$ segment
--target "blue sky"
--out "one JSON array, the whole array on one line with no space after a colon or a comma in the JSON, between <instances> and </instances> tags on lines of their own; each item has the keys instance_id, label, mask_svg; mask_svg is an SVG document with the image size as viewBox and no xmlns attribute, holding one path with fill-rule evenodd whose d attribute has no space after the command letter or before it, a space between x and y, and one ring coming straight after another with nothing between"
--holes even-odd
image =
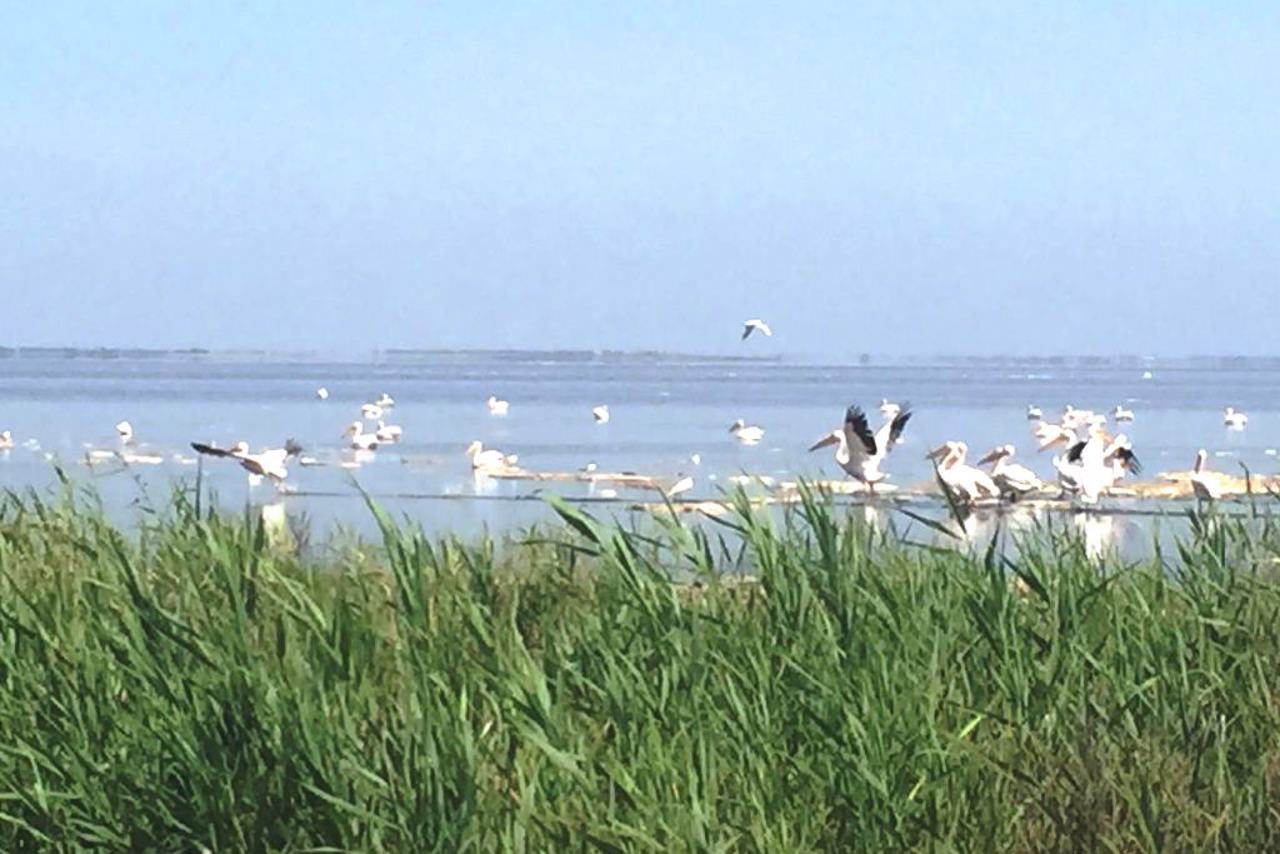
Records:
<instances>
[{"instance_id":1,"label":"blue sky","mask_svg":"<svg viewBox=\"0 0 1280 854\"><path fill-rule=\"evenodd\" d=\"M0 343L362 350L378 347L613 347L737 353L737 323L756 314L771 320L778 336L744 346L794 354L1277 353L1273 329L1280 302L1280 6L1258 3L508 3L260 3L9 4L0 20Z\"/></svg>"}]
</instances>

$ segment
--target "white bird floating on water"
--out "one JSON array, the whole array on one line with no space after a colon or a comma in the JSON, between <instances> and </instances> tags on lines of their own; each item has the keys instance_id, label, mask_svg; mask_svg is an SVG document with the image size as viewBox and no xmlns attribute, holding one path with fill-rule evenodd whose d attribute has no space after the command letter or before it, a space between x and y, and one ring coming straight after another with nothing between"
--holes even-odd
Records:
<instances>
[{"instance_id":1,"label":"white bird floating on water","mask_svg":"<svg viewBox=\"0 0 1280 854\"><path fill-rule=\"evenodd\" d=\"M11 431L6 430L0 433L0 450L8 450L15 447Z\"/></svg>"},{"instance_id":2,"label":"white bird floating on water","mask_svg":"<svg viewBox=\"0 0 1280 854\"><path fill-rule=\"evenodd\" d=\"M1038 406L1032 405L1028 405L1027 410L1027 414L1026 416L1028 420L1038 421L1043 420L1043 412Z\"/></svg>"},{"instance_id":3,"label":"white bird floating on water","mask_svg":"<svg viewBox=\"0 0 1280 854\"><path fill-rule=\"evenodd\" d=\"M224 449L200 443L190 443L193 449L203 455L235 459L253 477L270 479L278 490L282 489L288 476L288 461L301 453L302 449L294 440L289 439L283 448L267 449L256 454L250 453L247 443L239 442L230 449Z\"/></svg>"},{"instance_id":4,"label":"white bird floating on water","mask_svg":"<svg viewBox=\"0 0 1280 854\"><path fill-rule=\"evenodd\" d=\"M375 421L382 418L384 414L384 410L381 405L374 403L367 403L362 405L361 409L362 415L365 420Z\"/></svg>"},{"instance_id":5,"label":"white bird floating on water","mask_svg":"<svg viewBox=\"0 0 1280 854\"><path fill-rule=\"evenodd\" d=\"M509 402L505 400L500 399L492 395L486 401L487 408L491 415L498 416L507 416L509 409Z\"/></svg>"},{"instance_id":6,"label":"white bird floating on water","mask_svg":"<svg viewBox=\"0 0 1280 854\"><path fill-rule=\"evenodd\" d=\"M809 448L810 452L832 445L838 445L834 459L844 471L856 480L866 485L874 493L874 485L887 477L879 468L888 453L899 441L903 431L912 414L911 410L905 406L892 420L887 421L876 433L872 434L865 414L860 407L853 405L847 409L843 426L820 439Z\"/></svg>"},{"instance_id":7,"label":"white bird floating on water","mask_svg":"<svg viewBox=\"0 0 1280 854\"><path fill-rule=\"evenodd\" d=\"M993 463L991 477L1003 494L1018 497L1041 490L1042 486L1040 479L1026 466L1010 462L1015 454L1015 447L1010 443L994 449L981 459L978 464Z\"/></svg>"},{"instance_id":8,"label":"white bird floating on water","mask_svg":"<svg viewBox=\"0 0 1280 854\"><path fill-rule=\"evenodd\" d=\"M1112 412L1112 418L1117 422L1134 422L1134 414L1132 410L1125 408L1121 405L1117 405Z\"/></svg>"},{"instance_id":9,"label":"white bird floating on water","mask_svg":"<svg viewBox=\"0 0 1280 854\"><path fill-rule=\"evenodd\" d=\"M1208 454L1204 449L1200 449L1197 453L1193 466L1193 470L1189 479L1194 494L1199 499L1212 501L1220 499L1222 494L1221 484L1217 475L1207 469Z\"/></svg>"},{"instance_id":10,"label":"white bird floating on water","mask_svg":"<svg viewBox=\"0 0 1280 854\"><path fill-rule=\"evenodd\" d=\"M471 463L473 470L481 471L508 468L516 465L519 458L515 455L508 455L497 449L485 449L479 439L468 446L466 453Z\"/></svg>"},{"instance_id":11,"label":"white bird floating on water","mask_svg":"<svg viewBox=\"0 0 1280 854\"><path fill-rule=\"evenodd\" d=\"M959 441L948 441L930 452L926 457L936 462L938 477L954 496L970 504L982 498L999 498L1000 490L993 478L983 471L966 463L967 445Z\"/></svg>"},{"instance_id":12,"label":"white bird floating on water","mask_svg":"<svg viewBox=\"0 0 1280 854\"><path fill-rule=\"evenodd\" d=\"M1223 418L1223 423L1228 429L1240 431L1246 428L1248 421L1248 417L1245 413L1235 410L1233 406L1228 406L1224 409Z\"/></svg>"},{"instance_id":13,"label":"white bird floating on water","mask_svg":"<svg viewBox=\"0 0 1280 854\"><path fill-rule=\"evenodd\" d=\"M365 433L363 423L355 420L343 433L343 438L347 440L350 449L361 451L372 451L377 449L380 443L376 434L370 433Z\"/></svg>"},{"instance_id":14,"label":"white bird floating on water","mask_svg":"<svg viewBox=\"0 0 1280 854\"><path fill-rule=\"evenodd\" d=\"M329 396L329 390L325 387L321 387L316 390L316 397L320 400L327 400Z\"/></svg>"},{"instance_id":15,"label":"white bird floating on water","mask_svg":"<svg viewBox=\"0 0 1280 854\"><path fill-rule=\"evenodd\" d=\"M384 409L388 409L393 408L396 404L395 400L390 395L384 392L374 401L374 405L378 406Z\"/></svg>"},{"instance_id":16,"label":"white bird floating on water","mask_svg":"<svg viewBox=\"0 0 1280 854\"><path fill-rule=\"evenodd\" d=\"M379 443L390 444L394 444L400 442L403 434L402 428L397 425L387 424L383 421L379 421L375 434L375 438Z\"/></svg>"},{"instance_id":17,"label":"white bird floating on water","mask_svg":"<svg viewBox=\"0 0 1280 854\"><path fill-rule=\"evenodd\" d=\"M601 424L609 422L610 418L610 411L608 406L602 404L592 408L592 414L595 422Z\"/></svg>"},{"instance_id":18,"label":"white bird floating on water","mask_svg":"<svg viewBox=\"0 0 1280 854\"><path fill-rule=\"evenodd\" d=\"M121 442L127 444L132 442L134 437L134 429L130 422L126 420L122 420L115 425L115 430Z\"/></svg>"},{"instance_id":19,"label":"white bird floating on water","mask_svg":"<svg viewBox=\"0 0 1280 854\"><path fill-rule=\"evenodd\" d=\"M763 320L756 318L745 321L741 339L745 340L757 331L767 337L772 337L772 331L768 325Z\"/></svg>"},{"instance_id":20,"label":"white bird floating on water","mask_svg":"<svg viewBox=\"0 0 1280 854\"><path fill-rule=\"evenodd\" d=\"M743 419L738 419L730 426L729 430L741 444L751 446L758 445L765 435L765 430L759 426L751 425L747 425Z\"/></svg>"}]
</instances>

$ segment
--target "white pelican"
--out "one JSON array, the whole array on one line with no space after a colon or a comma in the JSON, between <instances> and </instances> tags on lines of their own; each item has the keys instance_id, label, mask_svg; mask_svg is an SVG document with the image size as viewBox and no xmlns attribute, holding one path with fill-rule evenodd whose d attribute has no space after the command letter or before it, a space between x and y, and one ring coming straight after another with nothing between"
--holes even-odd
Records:
<instances>
[{"instance_id":1,"label":"white pelican","mask_svg":"<svg viewBox=\"0 0 1280 854\"><path fill-rule=\"evenodd\" d=\"M985 497L998 498L1001 490L987 473L973 466L966 464L967 446L964 442L949 441L930 452L926 457L937 462L938 477L951 492L968 504Z\"/></svg>"},{"instance_id":2,"label":"white pelican","mask_svg":"<svg viewBox=\"0 0 1280 854\"><path fill-rule=\"evenodd\" d=\"M365 420L375 421L382 418L384 414L383 407L375 403L367 403L362 405L361 409L362 415Z\"/></svg>"},{"instance_id":3,"label":"white pelican","mask_svg":"<svg viewBox=\"0 0 1280 854\"><path fill-rule=\"evenodd\" d=\"M1038 442L1038 450L1041 451L1060 446L1072 447L1079 440L1075 431L1064 426L1041 421L1033 433Z\"/></svg>"},{"instance_id":4,"label":"white pelican","mask_svg":"<svg viewBox=\"0 0 1280 854\"><path fill-rule=\"evenodd\" d=\"M1018 497L1041 490L1042 484L1038 477L1028 468L1022 465L1010 462L1016 452L1013 444L1007 444L994 449L979 461L979 465L993 463L991 474L992 479L1004 494Z\"/></svg>"},{"instance_id":5,"label":"white pelican","mask_svg":"<svg viewBox=\"0 0 1280 854\"><path fill-rule=\"evenodd\" d=\"M200 454L216 457L234 458L251 475L251 479L265 477L271 480L277 489L281 489L288 475L287 465L292 458L300 454L302 449L294 440L289 439L283 448L267 449L255 454L250 453L247 443L239 442L230 449L223 449L199 443L191 443L191 447Z\"/></svg>"},{"instance_id":6,"label":"white pelican","mask_svg":"<svg viewBox=\"0 0 1280 854\"><path fill-rule=\"evenodd\" d=\"M820 439L809 448L810 452L832 445L838 445L835 455L836 462L847 474L865 485L873 493L875 484L886 477L880 467L888 453L897 444L906 425L913 413L906 406L891 420L887 422L873 436L864 412L857 405L851 405L847 409L843 426Z\"/></svg>"},{"instance_id":7,"label":"white pelican","mask_svg":"<svg viewBox=\"0 0 1280 854\"><path fill-rule=\"evenodd\" d=\"M329 396L329 390L325 387L321 387L316 390L316 397L320 400L327 400Z\"/></svg>"},{"instance_id":8,"label":"white pelican","mask_svg":"<svg viewBox=\"0 0 1280 854\"><path fill-rule=\"evenodd\" d=\"M1208 455L1204 449L1200 449L1197 453L1190 478L1190 482L1195 496L1202 500L1218 500L1222 496L1221 484L1217 476L1213 473L1208 471L1206 466Z\"/></svg>"},{"instance_id":9,"label":"white pelican","mask_svg":"<svg viewBox=\"0 0 1280 854\"><path fill-rule=\"evenodd\" d=\"M1236 410L1231 406L1227 406L1224 411L1223 423L1229 429L1238 431L1244 430L1248 422L1248 416L1244 413Z\"/></svg>"},{"instance_id":10,"label":"white pelican","mask_svg":"<svg viewBox=\"0 0 1280 854\"><path fill-rule=\"evenodd\" d=\"M887 421L891 420L897 416L901 411L901 406L882 398L879 407L879 411L882 418Z\"/></svg>"},{"instance_id":11,"label":"white pelican","mask_svg":"<svg viewBox=\"0 0 1280 854\"><path fill-rule=\"evenodd\" d=\"M509 402L505 400L500 399L495 396L491 395L486 402L487 407L491 415L502 417L508 415L509 406Z\"/></svg>"},{"instance_id":12,"label":"white pelican","mask_svg":"<svg viewBox=\"0 0 1280 854\"><path fill-rule=\"evenodd\" d=\"M376 450L380 443L376 434L370 433L365 433L363 423L355 420L343 433L343 438L347 440L349 449L360 451L369 451Z\"/></svg>"},{"instance_id":13,"label":"white pelican","mask_svg":"<svg viewBox=\"0 0 1280 854\"><path fill-rule=\"evenodd\" d=\"M595 422L600 424L607 423L610 419L610 413L608 405L602 405L595 406L592 410L592 414Z\"/></svg>"},{"instance_id":14,"label":"white pelican","mask_svg":"<svg viewBox=\"0 0 1280 854\"><path fill-rule=\"evenodd\" d=\"M1117 422L1134 422L1134 414L1132 410L1125 408L1121 405L1117 405L1112 412L1112 418Z\"/></svg>"},{"instance_id":15,"label":"white pelican","mask_svg":"<svg viewBox=\"0 0 1280 854\"><path fill-rule=\"evenodd\" d=\"M745 321L744 328L741 339L745 340L754 332L758 331L766 337L772 337L772 332L767 323L760 319L756 318Z\"/></svg>"},{"instance_id":16,"label":"white pelican","mask_svg":"<svg viewBox=\"0 0 1280 854\"><path fill-rule=\"evenodd\" d=\"M1037 406L1028 404L1026 416L1028 420L1037 421L1043 420L1043 411Z\"/></svg>"},{"instance_id":17,"label":"white pelican","mask_svg":"<svg viewBox=\"0 0 1280 854\"><path fill-rule=\"evenodd\" d=\"M1070 491L1078 493L1085 503L1095 503L1102 494L1113 486L1128 471L1139 473L1141 468L1128 439L1122 434L1110 439L1100 425L1096 423L1091 424L1087 437L1072 446L1065 457L1054 457L1053 464L1059 475L1060 483Z\"/></svg>"},{"instance_id":18,"label":"white pelican","mask_svg":"<svg viewBox=\"0 0 1280 854\"><path fill-rule=\"evenodd\" d=\"M397 425L391 425L379 420L375 434L375 438L379 443L390 444L394 444L400 442L402 437L403 431L401 427Z\"/></svg>"},{"instance_id":19,"label":"white pelican","mask_svg":"<svg viewBox=\"0 0 1280 854\"><path fill-rule=\"evenodd\" d=\"M754 425L748 426L743 419L738 419L730 426L729 431L741 444L751 446L757 445L763 438L766 432L763 428Z\"/></svg>"},{"instance_id":20,"label":"white pelican","mask_svg":"<svg viewBox=\"0 0 1280 854\"><path fill-rule=\"evenodd\" d=\"M374 401L374 405L380 407L385 410L395 407L395 400L390 395L384 392Z\"/></svg>"},{"instance_id":21,"label":"white pelican","mask_svg":"<svg viewBox=\"0 0 1280 854\"><path fill-rule=\"evenodd\" d=\"M472 468L479 471L508 468L515 465L518 460L517 455L507 455L496 449L484 449L482 443L478 440L472 442L468 447L466 453L471 462Z\"/></svg>"},{"instance_id":22,"label":"white pelican","mask_svg":"<svg viewBox=\"0 0 1280 854\"><path fill-rule=\"evenodd\" d=\"M132 442L134 437L134 430L130 422L126 420L122 420L115 425L115 429L121 442L127 444Z\"/></svg>"},{"instance_id":23,"label":"white pelican","mask_svg":"<svg viewBox=\"0 0 1280 854\"><path fill-rule=\"evenodd\" d=\"M1070 403L1064 407L1061 423L1062 427L1072 430L1077 431L1100 418L1091 410L1075 409Z\"/></svg>"},{"instance_id":24,"label":"white pelican","mask_svg":"<svg viewBox=\"0 0 1280 854\"><path fill-rule=\"evenodd\" d=\"M0 433L0 450L8 450L14 448L15 446L11 431L6 430Z\"/></svg>"}]
</instances>

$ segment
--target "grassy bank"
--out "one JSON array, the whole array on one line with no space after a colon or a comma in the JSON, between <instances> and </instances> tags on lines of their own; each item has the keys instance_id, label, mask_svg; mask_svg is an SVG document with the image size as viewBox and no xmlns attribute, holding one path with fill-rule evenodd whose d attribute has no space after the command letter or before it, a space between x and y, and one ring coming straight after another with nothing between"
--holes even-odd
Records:
<instances>
[{"instance_id":1,"label":"grassy bank","mask_svg":"<svg viewBox=\"0 0 1280 854\"><path fill-rule=\"evenodd\" d=\"M121 534L90 503L8 498L0 509L0 850L427 851L1280 850L1280 584L1275 573L1280 536L1231 523L1201 522L1180 552L1139 566L1095 565L1075 537L1050 532L1004 559L919 548L872 532L813 500L782 524L741 511L728 548L674 522L641 537L562 508L566 523L519 545L431 541L383 518L385 545L313 551L303 560L253 521L213 516L179 500L137 533ZM758 582L726 582L718 569L750 565ZM702 583L672 585L671 571Z\"/></svg>"}]
</instances>

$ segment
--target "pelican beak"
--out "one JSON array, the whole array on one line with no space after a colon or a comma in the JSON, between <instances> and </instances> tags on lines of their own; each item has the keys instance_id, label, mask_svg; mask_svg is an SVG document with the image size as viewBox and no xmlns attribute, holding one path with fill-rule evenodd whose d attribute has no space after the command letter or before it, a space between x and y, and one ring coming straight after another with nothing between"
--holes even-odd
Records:
<instances>
[{"instance_id":1,"label":"pelican beak","mask_svg":"<svg viewBox=\"0 0 1280 854\"><path fill-rule=\"evenodd\" d=\"M926 455L926 459L938 461L945 457L950 452L950 448L945 442L944 444L930 451Z\"/></svg>"},{"instance_id":2,"label":"pelican beak","mask_svg":"<svg viewBox=\"0 0 1280 854\"><path fill-rule=\"evenodd\" d=\"M1002 448L998 448L993 450L976 462L978 466L989 463L993 463L1005 455Z\"/></svg>"},{"instance_id":3,"label":"pelican beak","mask_svg":"<svg viewBox=\"0 0 1280 854\"><path fill-rule=\"evenodd\" d=\"M834 431L819 440L811 446L808 450L812 452L831 445L838 443L840 437L838 431Z\"/></svg>"}]
</instances>

